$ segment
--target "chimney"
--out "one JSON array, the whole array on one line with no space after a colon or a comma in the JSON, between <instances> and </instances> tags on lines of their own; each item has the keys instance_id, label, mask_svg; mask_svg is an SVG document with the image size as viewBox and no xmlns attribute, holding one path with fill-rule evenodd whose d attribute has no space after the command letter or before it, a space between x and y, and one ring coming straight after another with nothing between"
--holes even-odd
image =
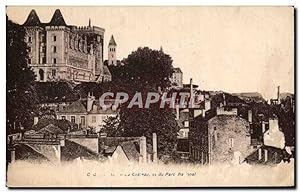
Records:
<instances>
[{"instance_id":1,"label":"chimney","mask_svg":"<svg viewBox=\"0 0 300 193\"><path fill-rule=\"evenodd\" d=\"M262 149L260 147L258 150L258 160L261 160L262 158Z\"/></svg>"},{"instance_id":2,"label":"chimney","mask_svg":"<svg viewBox=\"0 0 300 193\"><path fill-rule=\"evenodd\" d=\"M11 150L10 148L11 159L11 163L14 163L15 161L15 150L13 147Z\"/></svg>"},{"instance_id":3,"label":"chimney","mask_svg":"<svg viewBox=\"0 0 300 193\"><path fill-rule=\"evenodd\" d=\"M36 125L37 124L39 120L38 116L35 116L34 119L34 125Z\"/></svg>"},{"instance_id":4,"label":"chimney","mask_svg":"<svg viewBox=\"0 0 300 193\"><path fill-rule=\"evenodd\" d=\"M60 141L60 146L63 147L65 146L65 141L66 140L62 139Z\"/></svg>"},{"instance_id":5,"label":"chimney","mask_svg":"<svg viewBox=\"0 0 300 193\"><path fill-rule=\"evenodd\" d=\"M277 89L277 101L279 105L280 103L280 86L278 86Z\"/></svg>"},{"instance_id":6,"label":"chimney","mask_svg":"<svg viewBox=\"0 0 300 193\"><path fill-rule=\"evenodd\" d=\"M158 162L157 149L157 137L156 133L153 133L153 140L152 138L153 142L153 162L156 163Z\"/></svg>"},{"instance_id":7,"label":"chimney","mask_svg":"<svg viewBox=\"0 0 300 193\"><path fill-rule=\"evenodd\" d=\"M204 105L205 111L207 111L211 109L211 101L209 99L205 99L205 101Z\"/></svg>"},{"instance_id":8,"label":"chimney","mask_svg":"<svg viewBox=\"0 0 300 193\"><path fill-rule=\"evenodd\" d=\"M224 92L223 95L223 106L226 106L226 98Z\"/></svg>"},{"instance_id":9,"label":"chimney","mask_svg":"<svg viewBox=\"0 0 300 193\"><path fill-rule=\"evenodd\" d=\"M266 122L262 121L262 134L264 134L265 130L265 123Z\"/></svg>"},{"instance_id":10,"label":"chimney","mask_svg":"<svg viewBox=\"0 0 300 193\"><path fill-rule=\"evenodd\" d=\"M93 102L95 101L95 97L92 95L94 94L90 95L90 91L88 94L87 101L87 111L91 111L93 106Z\"/></svg>"},{"instance_id":11,"label":"chimney","mask_svg":"<svg viewBox=\"0 0 300 193\"><path fill-rule=\"evenodd\" d=\"M143 135L140 139L140 149L141 161L142 163L146 163L147 159L147 155L146 144L146 137L144 136Z\"/></svg>"},{"instance_id":12,"label":"chimney","mask_svg":"<svg viewBox=\"0 0 300 193\"><path fill-rule=\"evenodd\" d=\"M193 80L194 79L190 78L190 108L194 108L194 101L193 86Z\"/></svg>"},{"instance_id":13,"label":"chimney","mask_svg":"<svg viewBox=\"0 0 300 193\"><path fill-rule=\"evenodd\" d=\"M278 119L276 118L270 118L269 121L269 129L271 132L275 132L279 131L279 126Z\"/></svg>"},{"instance_id":14,"label":"chimney","mask_svg":"<svg viewBox=\"0 0 300 193\"><path fill-rule=\"evenodd\" d=\"M268 150L265 149L264 152L264 162L267 162L268 160Z\"/></svg>"},{"instance_id":15,"label":"chimney","mask_svg":"<svg viewBox=\"0 0 300 193\"><path fill-rule=\"evenodd\" d=\"M252 110L248 110L248 120L251 125L253 120L251 119L253 118L252 115Z\"/></svg>"},{"instance_id":16,"label":"chimney","mask_svg":"<svg viewBox=\"0 0 300 193\"><path fill-rule=\"evenodd\" d=\"M190 96L192 99L193 91L193 80L194 79L190 78Z\"/></svg>"},{"instance_id":17,"label":"chimney","mask_svg":"<svg viewBox=\"0 0 300 193\"><path fill-rule=\"evenodd\" d=\"M176 120L179 120L180 116L179 108L179 104L176 104L175 108L176 106Z\"/></svg>"},{"instance_id":18,"label":"chimney","mask_svg":"<svg viewBox=\"0 0 300 193\"><path fill-rule=\"evenodd\" d=\"M151 154L148 154L147 157L147 163L151 163L152 159L151 161Z\"/></svg>"}]
</instances>

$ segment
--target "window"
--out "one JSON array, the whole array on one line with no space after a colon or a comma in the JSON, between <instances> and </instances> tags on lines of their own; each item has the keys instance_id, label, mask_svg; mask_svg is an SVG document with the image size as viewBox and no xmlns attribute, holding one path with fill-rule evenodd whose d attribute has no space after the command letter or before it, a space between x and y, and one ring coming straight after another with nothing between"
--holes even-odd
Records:
<instances>
[{"instance_id":1,"label":"window","mask_svg":"<svg viewBox=\"0 0 300 193\"><path fill-rule=\"evenodd\" d=\"M56 75L56 70L54 69L52 69L52 76L55 77Z\"/></svg>"},{"instance_id":2,"label":"window","mask_svg":"<svg viewBox=\"0 0 300 193\"><path fill-rule=\"evenodd\" d=\"M31 64L31 58L28 58L28 64Z\"/></svg>"},{"instance_id":3,"label":"window","mask_svg":"<svg viewBox=\"0 0 300 193\"><path fill-rule=\"evenodd\" d=\"M234 139L233 138L229 138L229 147L232 148L234 147Z\"/></svg>"},{"instance_id":4,"label":"window","mask_svg":"<svg viewBox=\"0 0 300 193\"><path fill-rule=\"evenodd\" d=\"M56 36L54 34L52 37L52 41L56 42L54 41L56 41Z\"/></svg>"},{"instance_id":5,"label":"window","mask_svg":"<svg viewBox=\"0 0 300 193\"><path fill-rule=\"evenodd\" d=\"M28 42L32 42L32 40L31 36L28 36Z\"/></svg>"},{"instance_id":6,"label":"window","mask_svg":"<svg viewBox=\"0 0 300 193\"><path fill-rule=\"evenodd\" d=\"M52 63L55 64L57 63L56 58L51 59L53 60Z\"/></svg>"},{"instance_id":7,"label":"window","mask_svg":"<svg viewBox=\"0 0 300 193\"><path fill-rule=\"evenodd\" d=\"M55 53L57 52L57 50L56 46L52 46L52 52Z\"/></svg>"},{"instance_id":8,"label":"window","mask_svg":"<svg viewBox=\"0 0 300 193\"><path fill-rule=\"evenodd\" d=\"M45 64L46 62L46 57L42 57L42 63Z\"/></svg>"},{"instance_id":9,"label":"window","mask_svg":"<svg viewBox=\"0 0 300 193\"><path fill-rule=\"evenodd\" d=\"M28 48L28 52L32 52L32 50L31 46L29 47Z\"/></svg>"},{"instance_id":10,"label":"window","mask_svg":"<svg viewBox=\"0 0 300 193\"><path fill-rule=\"evenodd\" d=\"M45 38L43 34L40 34L39 39L40 42L44 42L44 38Z\"/></svg>"},{"instance_id":11,"label":"window","mask_svg":"<svg viewBox=\"0 0 300 193\"><path fill-rule=\"evenodd\" d=\"M66 120L66 116L61 116L62 120Z\"/></svg>"},{"instance_id":12,"label":"window","mask_svg":"<svg viewBox=\"0 0 300 193\"><path fill-rule=\"evenodd\" d=\"M81 116L81 126L83 126L84 128L85 124L85 116Z\"/></svg>"},{"instance_id":13,"label":"window","mask_svg":"<svg viewBox=\"0 0 300 193\"><path fill-rule=\"evenodd\" d=\"M184 121L184 127L189 127L189 121Z\"/></svg>"},{"instance_id":14,"label":"window","mask_svg":"<svg viewBox=\"0 0 300 193\"><path fill-rule=\"evenodd\" d=\"M71 116L71 123L75 123L75 116Z\"/></svg>"},{"instance_id":15,"label":"window","mask_svg":"<svg viewBox=\"0 0 300 193\"><path fill-rule=\"evenodd\" d=\"M96 121L96 116L92 116L92 123L95 123Z\"/></svg>"},{"instance_id":16,"label":"window","mask_svg":"<svg viewBox=\"0 0 300 193\"><path fill-rule=\"evenodd\" d=\"M44 79L44 70L40 69L39 72L40 80L43 81Z\"/></svg>"}]
</instances>

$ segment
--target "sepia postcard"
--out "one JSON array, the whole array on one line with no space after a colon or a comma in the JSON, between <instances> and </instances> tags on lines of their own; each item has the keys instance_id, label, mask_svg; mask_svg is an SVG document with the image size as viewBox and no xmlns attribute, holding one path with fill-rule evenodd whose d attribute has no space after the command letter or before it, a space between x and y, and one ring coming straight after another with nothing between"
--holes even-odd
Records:
<instances>
[{"instance_id":1,"label":"sepia postcard","mask_svg":"<svg viewBox=\"0 0 300 193\"><path fill-rule=\"evenodd\" d=\"M39 187L150 187L246 187L259 188L264 187L295 188L295 55L294 51L295 9L291 6L234 6L220 7L175 6L139 7L113 6L6 6L6 185L10 188Z\"/></svg>"}]
</instances>

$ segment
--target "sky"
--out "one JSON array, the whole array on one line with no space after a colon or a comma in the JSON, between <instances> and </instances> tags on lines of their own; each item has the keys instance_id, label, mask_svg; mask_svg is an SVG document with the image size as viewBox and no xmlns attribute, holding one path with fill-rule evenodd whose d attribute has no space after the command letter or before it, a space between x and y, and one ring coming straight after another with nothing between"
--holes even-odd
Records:
<instances>
[{"instance_id":1,"label":"sky","mask_svg":"<svg viewBox=\"0 0 300 193\"><path fill-rule=\"evenodd\" d=\"M31 10L35 9L42 22L49 22L55 10L60 9L67 24L82 26L87 26L90 17L92 25L105 28L104 47L104 58L107 59L107 46L112 33L117 43L117 57L121 60L139 47L148 47L159 50L162 45L164 52L172 57L174 67L180 67L183 72L184 83L188 83L190 78L193 78L193 82L199 85L199 89L232 92L259 92L267 99L276 97L276 90L278 85L282 91L294 93L294 13L292 7L7 7L7 14L10 19L20 24L24 23Z\"/></svg>"}]
</instances>

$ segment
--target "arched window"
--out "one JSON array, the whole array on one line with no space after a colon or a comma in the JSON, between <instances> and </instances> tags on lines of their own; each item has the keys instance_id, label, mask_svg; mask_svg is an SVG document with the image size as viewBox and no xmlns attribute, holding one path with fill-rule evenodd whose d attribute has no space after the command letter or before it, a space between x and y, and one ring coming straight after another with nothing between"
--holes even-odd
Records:
<instances>
[{"instance_id":1,"label":"arched window","mask_svg":"<svg viewBox=\"0 0 300 193\"><path fill-rule=\"evenodd\" d=\"M45 80L44 79L44 70L40 69L39 72L39 76L41 81Z\"/></svg>"}]
</instances>

